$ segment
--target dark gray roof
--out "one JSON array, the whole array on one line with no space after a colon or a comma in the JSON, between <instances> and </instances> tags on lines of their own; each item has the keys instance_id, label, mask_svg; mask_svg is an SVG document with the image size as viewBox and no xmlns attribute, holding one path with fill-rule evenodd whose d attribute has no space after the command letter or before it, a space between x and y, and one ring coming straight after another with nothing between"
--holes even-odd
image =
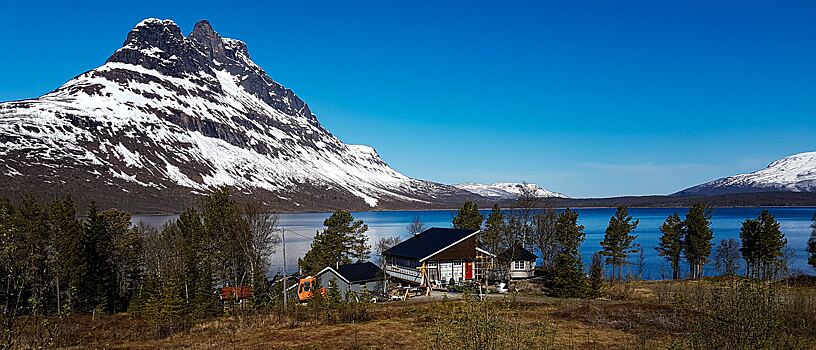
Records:
<instances>
[{"instance_id":1,"label":"dark gray roof","mask_svg":"<svg viewBox=\"0 0 816 350\"><path fill-rule=\"evenodd\" d=\"M518 244L516 244L513 249L509 248L500 254L496 257L501 261L533 261L537 259L537 256Z\"/></svg>"},{"instance_id":2,"label":"dark gray roof","mask_svg":"<svg viewBox=\"0 0 816 350\"><path fill-rule=\"evenodd\" d=\"M362 263L339 265L336 271L347 280L351 283L363 282L382 279L384 278L383 272L378 266L371 262L366 262Z\"/></svg>"},{"instance_id":3,"label":"dark gray roof","mask_svg":"<svg viewBox=\"0 0 816 350\"><path fill-rule=\"evenodd\" d=\"M475 232L476 230L444 228L437 228L433 227L426 230L392 247L384 252L385 255L405 257L415 259L423 259L467 237Z\"/></svg>"}]
</instances>

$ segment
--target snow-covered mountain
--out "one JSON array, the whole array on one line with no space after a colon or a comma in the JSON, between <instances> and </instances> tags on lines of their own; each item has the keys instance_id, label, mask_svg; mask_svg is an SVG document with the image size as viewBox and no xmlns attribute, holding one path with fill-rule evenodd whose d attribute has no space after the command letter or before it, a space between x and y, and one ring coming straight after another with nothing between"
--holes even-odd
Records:
<instances>
[{"instance_id":1,"label":"snow-covered mountain","mask_svg":"<svg viewBox=\"0 0 816 350\"><path fill-rule=\"evenodd\" d=\"M460 189L485 197L492 199L517 199L525 187L536 196L542 198L552 197L569 198L565 194L550 191L541 187L536 184L510 183L497 183L489 184L467 183L453 185Z\"/></svg>"},{"instance_id":2,"label":"snow-covered mountain","mask_svg":"<svg viewBox=\"0 0 816 350\"><path fill-rule=\"evenodd\" d=\"M198 22L186 38L178 26L171 20L146 19L132 29L123 45L102 66L75 77L57 89L38 98L0 104L0 188L6 196L28 191L38 193L85 193L106 204L148 210L174 207L167 203L204 194L217 185L226 185L260 197L269 205L290 209L359 208L429 205L447 202L470 194L450 186L410 178L390 168L370 146L345 144L323 127L306 104L291 91L271 79L266 72L251 60L245 42L221 37L206 20Z\"/></svg>"},{"instance_id":3,"label":"snow-covered mountain","mask_svg":"<svg viewBox=\"0 0 816 350\"><path fill-rule=\"evenodd\" d=\"M686 189L675 194L678 195L712 195L734 193L769 192L816 192L816 152L805 152L786 157L773 162L764 169L755 172L727 177L716 180Z\"/></svg>"}]
</instances>

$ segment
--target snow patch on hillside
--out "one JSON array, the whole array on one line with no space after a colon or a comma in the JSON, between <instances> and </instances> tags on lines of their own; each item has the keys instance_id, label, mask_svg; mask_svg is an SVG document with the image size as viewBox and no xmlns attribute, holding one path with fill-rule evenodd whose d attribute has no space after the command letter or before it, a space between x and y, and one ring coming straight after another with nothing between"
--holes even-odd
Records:
<instances>
[{"instance_id":1,"label":"snow patch on hillside","mask_svg":"<svg viewBox=\"0 0 816 350\"><path fill-rule=\"evenodd\" d=\"M711 194L753 192L784 191L791 192L816 192L816 152L805 152L786 157L773 162L764 169L749 173L722 178L684 190L677 193L682 195L701 194L707 195Z\"/></svg>"},{"instance_id":2,"label":"snow patch on hillside","mask_svg":"<svg viewBox=\"0 0 816 350\"><path fill-rule=\"evenodd\" d=\"M465 183L454 185L456 187L485 197L497 199L515 199L524 192L525 184L519 183L502 182L490 184ZM570 198L561 193L550 191L541 187L536 184L530 184L526 184L527 189L537 197L542 198L556 197L561 198Z\"/></svg>"}]
</instances>

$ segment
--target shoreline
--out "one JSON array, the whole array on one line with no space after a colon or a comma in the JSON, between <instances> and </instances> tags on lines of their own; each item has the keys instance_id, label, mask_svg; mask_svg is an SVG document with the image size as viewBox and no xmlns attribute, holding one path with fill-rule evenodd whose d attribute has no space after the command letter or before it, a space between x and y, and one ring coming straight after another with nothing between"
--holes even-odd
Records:
<instances>
[{"instance_id":1,"label":"shoreline","mask_svg":"<svg viewBox=\"0 0 816 350\"><path fill-rule=\"evenodd\" d=\"M433 212L456 211L460 208L446 208L444 209L436 208L430 209L393 209L371 210L349 210L353 213L371 213L378 212L393 213L416 212ZM810 209L816 210L816 205L811 206L807 205L794 205L790 206L780 205L770 205L766 206L760 205L728 206L720 206L710 205L714 209L762 208ZM530 208L533 210L543 210L548 209L563 210L567 208L574 209L616 209L618 206L559 206L557 207L540 207ZM270 211L269 214L330 214L332 211L313 210L315 211ZM628 209L688 209L688 206L627 206ZM131 212L132 215L147 216L166 216L179 215L182 213L151 213ZM502 211L508 211L519 210L522 208L502 207ZM480 207L479 211L489 211L491 207Z\"/></svg>"}]
</instances>

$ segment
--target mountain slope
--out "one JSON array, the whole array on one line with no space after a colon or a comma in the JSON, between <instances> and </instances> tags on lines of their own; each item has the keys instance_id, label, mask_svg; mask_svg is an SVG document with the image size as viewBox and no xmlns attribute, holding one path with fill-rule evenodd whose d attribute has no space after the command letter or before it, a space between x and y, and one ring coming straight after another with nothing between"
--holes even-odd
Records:
<instances>
[{"instance_id":1,"label":"mountain slope","mask_svg":"<svg viewBox=\"0 0 816 350\"><path fill-rule=\"evenodd\" d=\"M125 42L102 66L75 77L54 91L35 99L0 103L0 188L9 195L27 191L38 193L81 193L110 205L147 211L177 209L214 186L225 185L261 198L268 205L285 209L384 208L445 203L470 194L453 187L409 178L389 167L370 146L345 144L321 126L306 104L291 91L274 81L250 59L246 45L241 41L220 37L205 20L198 23L186 38L175 23L168 20L148 19L141 22L129 33Z\"/></svg>"},{"instance_id":2,"label":"mountain slope","mask_svg":"<svg viewBox=\"0 0 816 350\"><path fill-rule=\"evenodd\" d=\"M680 191L675 195L712 195L736 193L769 192L816 192L816 152L805 152L786 157L773 162L764 169L755 172L726 177Z\"/></svg>"},{"instance_id":3,"label":"mountain slope","mask_svg":"<svg viewBox=\"0 0 816 350\"><path fill-rule=\"evenodd\" d=\"M523 190L525 185L535 196L542 198L552 197L565 198L569 198L561 193L553 192L545 189L535 184L509 183L477 184L479 183L462 183L462 184L453 185L458 188L487 198L499 200L516 200Z\"/></svg>"}]
</instances>

